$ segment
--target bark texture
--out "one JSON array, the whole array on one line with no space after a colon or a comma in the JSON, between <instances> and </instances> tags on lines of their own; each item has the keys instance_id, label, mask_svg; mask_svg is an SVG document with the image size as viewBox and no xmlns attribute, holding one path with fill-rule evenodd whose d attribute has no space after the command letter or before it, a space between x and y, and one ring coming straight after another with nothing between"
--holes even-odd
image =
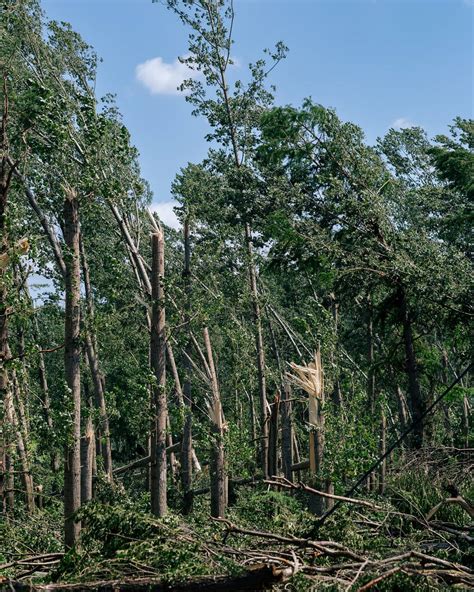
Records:
<instances>
[{"instance_id":1,"label":"bark texture","mask_svg":"<svg viewBox=\"0 0 474 592\"><path fill-rule=\"evenodd\" d=\"M152 395L152 414L153 412L151 435L151 470L150 474L151 502L152 513L161 517L167 513L167 469L166 446L167 404L165 385L166 379L166 346L165 323L164 289L163 284L165 267L164 244L164 237L162 231L152 234L152 315L150 353L151 368L155 379Z\"/></svg>"},{"instance_id":2,"label":"bark texture","mask_svg":"<svg viewBox=\"0 0 474 592\"><path fill-rule=\"evenodd\" d=\"M65 548L71 548L77 542L80 531L80 524L74 520L74 513L80 508L81 500L81 463L80 454L81 420L80 351L80 264L78 199L74 191L68 191L64 204L64 235L67 252L65 259L66 264L65 287L65 367L66 383L69 390L71 424L65 449L64 478L64 490Z\"/></svg>"}]
</instances>

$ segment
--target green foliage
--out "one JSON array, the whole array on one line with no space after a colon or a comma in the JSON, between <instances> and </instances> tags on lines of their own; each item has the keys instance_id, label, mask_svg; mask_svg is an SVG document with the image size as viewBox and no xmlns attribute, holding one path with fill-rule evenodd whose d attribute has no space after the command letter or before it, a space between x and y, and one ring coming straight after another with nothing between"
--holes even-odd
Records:
<instances>
[{"instance_id":1,"label":"green foliage","mask_svg":"<svg viewBox=\"0 0 474 592\"><path fill-rule=\"evenodd\" d=\"M147 567L148 572L168 581L199 575L210 575L218 568L221 572L238 570L228 559L214 557L205 559L207 552L205 543L197 536L176 516L170 515L162 519L156 519L129 502L123 495L120 503L104 505L96 502L85 505L78 515L83 527L80 546L66 555L54 576L55 580L77 581L92 580L102 577L123 577L140 565Z\"/></svg>"},{"instance_id":2,"label":"green foliage","mask_svg":"<svg viewBox=\"0 0 474 592\"><path fill-rule=\"evenodd\" d=\"M285 493L261 490L250 491L243 488L239 491L238 500L231 514L235 515L237 523L258 530L288 534L298 534L305 530L314 520L313 516L306 510L302 501Z\"/></svg>"}]
</instances>

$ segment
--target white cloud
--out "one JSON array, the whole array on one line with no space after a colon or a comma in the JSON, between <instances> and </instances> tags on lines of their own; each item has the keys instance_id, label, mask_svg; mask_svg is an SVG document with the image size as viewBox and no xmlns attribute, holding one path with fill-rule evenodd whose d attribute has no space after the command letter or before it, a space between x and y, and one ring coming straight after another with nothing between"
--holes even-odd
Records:
<instances>
[{"instance_id":1,"label":"white cloud","mask_svg":"<svg viewBox=\"0 0 474 592\"><path fill-rule=\"evenodd\" d=\"M200 73L191 69L177 59L172 63L167 63L160 57L155 57L144 62L136 66L136 77L152 94L173 95L181 94L178 88L186 79L199 77Z\"/></svg>"},{"instance_id":2,"label":"white cloud","mask_svg":"<svg viewBox=\"0 0 474 592\"><path fill-rule=\"evenodd\" d=\"M398 130L405 128L415 127L415 124L405 117L402 117L398 118L392 123L390 127L391 127Z\"/></svg>"},{"instance_id":3,"label":"white cloud","mask_svg":"<svg viewBox=\"0 0 474 592\"><path fill-rule=\"evenodd\" d=\"M173 200L163 202L155 203L151 205L151 211L157 213L160 220L162 222L166 225L176 229L180 229L180 223L173 209L173 208L179 204Z\"/></svg>"}]
</instances>

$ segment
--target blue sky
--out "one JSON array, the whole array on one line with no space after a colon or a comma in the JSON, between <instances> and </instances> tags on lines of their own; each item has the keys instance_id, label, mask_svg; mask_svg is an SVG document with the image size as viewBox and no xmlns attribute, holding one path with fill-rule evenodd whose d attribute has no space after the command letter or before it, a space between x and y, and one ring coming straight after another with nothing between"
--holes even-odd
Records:
<instances>
[{"instance_id":1,"label":"blue sky","mask_svg":"<svg viewBox=\"0 0 474 592\"><path fill-rule=\"evenodd\" d=\"M424 127L430 136L446 132L447 126L455 116L472 117L473 97L473 0L236 0L235 51L244 78L245 65L261 56L261 50L282 39L290 49L288 57L272 74L271 82L277 85L276 103L300 105L305 96L335 109L341 117L362 126L370 143L393 126L414 124ZM181 73L176 66L176 57L187 52L187 33L179 21L160 4L152 4L151 0L43 0L42 5L49 18L67 21L94 47L103 60L99 68L97 90L100 95L111 92L116 94L119 108L139 150L143 175L151 184L157 209L165 222L172 222L170 185L177 171L188 163L200 161L208 150L203 137L207 129L204 121L191 117L191 109L182 96L172 91Z\"/></svg>"}]
</instances>

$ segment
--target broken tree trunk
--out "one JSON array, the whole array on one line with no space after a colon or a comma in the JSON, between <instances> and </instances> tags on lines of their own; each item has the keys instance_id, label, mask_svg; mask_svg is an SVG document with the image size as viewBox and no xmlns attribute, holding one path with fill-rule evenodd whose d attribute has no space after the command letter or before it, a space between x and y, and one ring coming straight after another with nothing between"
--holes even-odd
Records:
<instances>
[{"instance_id":1,"label":"broken tree trunk","mask_svg":"<svg viewBox=\"0 0 474 592\"><path fill-rule=\"evenodd\" d=\"M164 288L163 284L165 267L164 244L164 237L162 229L157 229L152 235L152 276L151 280L152 294L152 314L150 352L150 361L155 380L152 391L152 408L153 412L151 432L151 473L150 478L151 507L152 513L160 517L164 516L167 512L167 469L166 446L167 411L166 384L166 346Z\"/></svg>"},{"instance_id":2,"label":"broken tree trunk","mask_svg":"<svg viewBox=\"0 0 474 592\"><path fill-rule=\"evenodd\" d=\"M211 482L211 515L214 517L224 517L225 513L227 496L226 487L225 455L224 446L224 420L217 376L215 368L208 328L204 327L203 332L209 370L209 378L211 386L212 396L209 406L209 413L211 421L211 431L212 441L210 474Z\"/></svg>"},{"instance_id":3,"label":"broken tree trunk","mask_svg":"<svg viewBox=\"0 0 474 592\"><path fill-rule=\"evenodd\" d=\"M309 459L310 471L319 489L322 489L322 470L324 455L324 447L325 443L324 430L325 419L324 416L324 383L320 349L314 354L314 362L311 362L305 366L301 366L291 363L291 367L297 375L288 375L297 385L308 393L309 397L309 422L310 426ZM310 503L311 510L320 517L324 512L324 499L320 496L315 496Z\"/></svg>"}]
</instances>

